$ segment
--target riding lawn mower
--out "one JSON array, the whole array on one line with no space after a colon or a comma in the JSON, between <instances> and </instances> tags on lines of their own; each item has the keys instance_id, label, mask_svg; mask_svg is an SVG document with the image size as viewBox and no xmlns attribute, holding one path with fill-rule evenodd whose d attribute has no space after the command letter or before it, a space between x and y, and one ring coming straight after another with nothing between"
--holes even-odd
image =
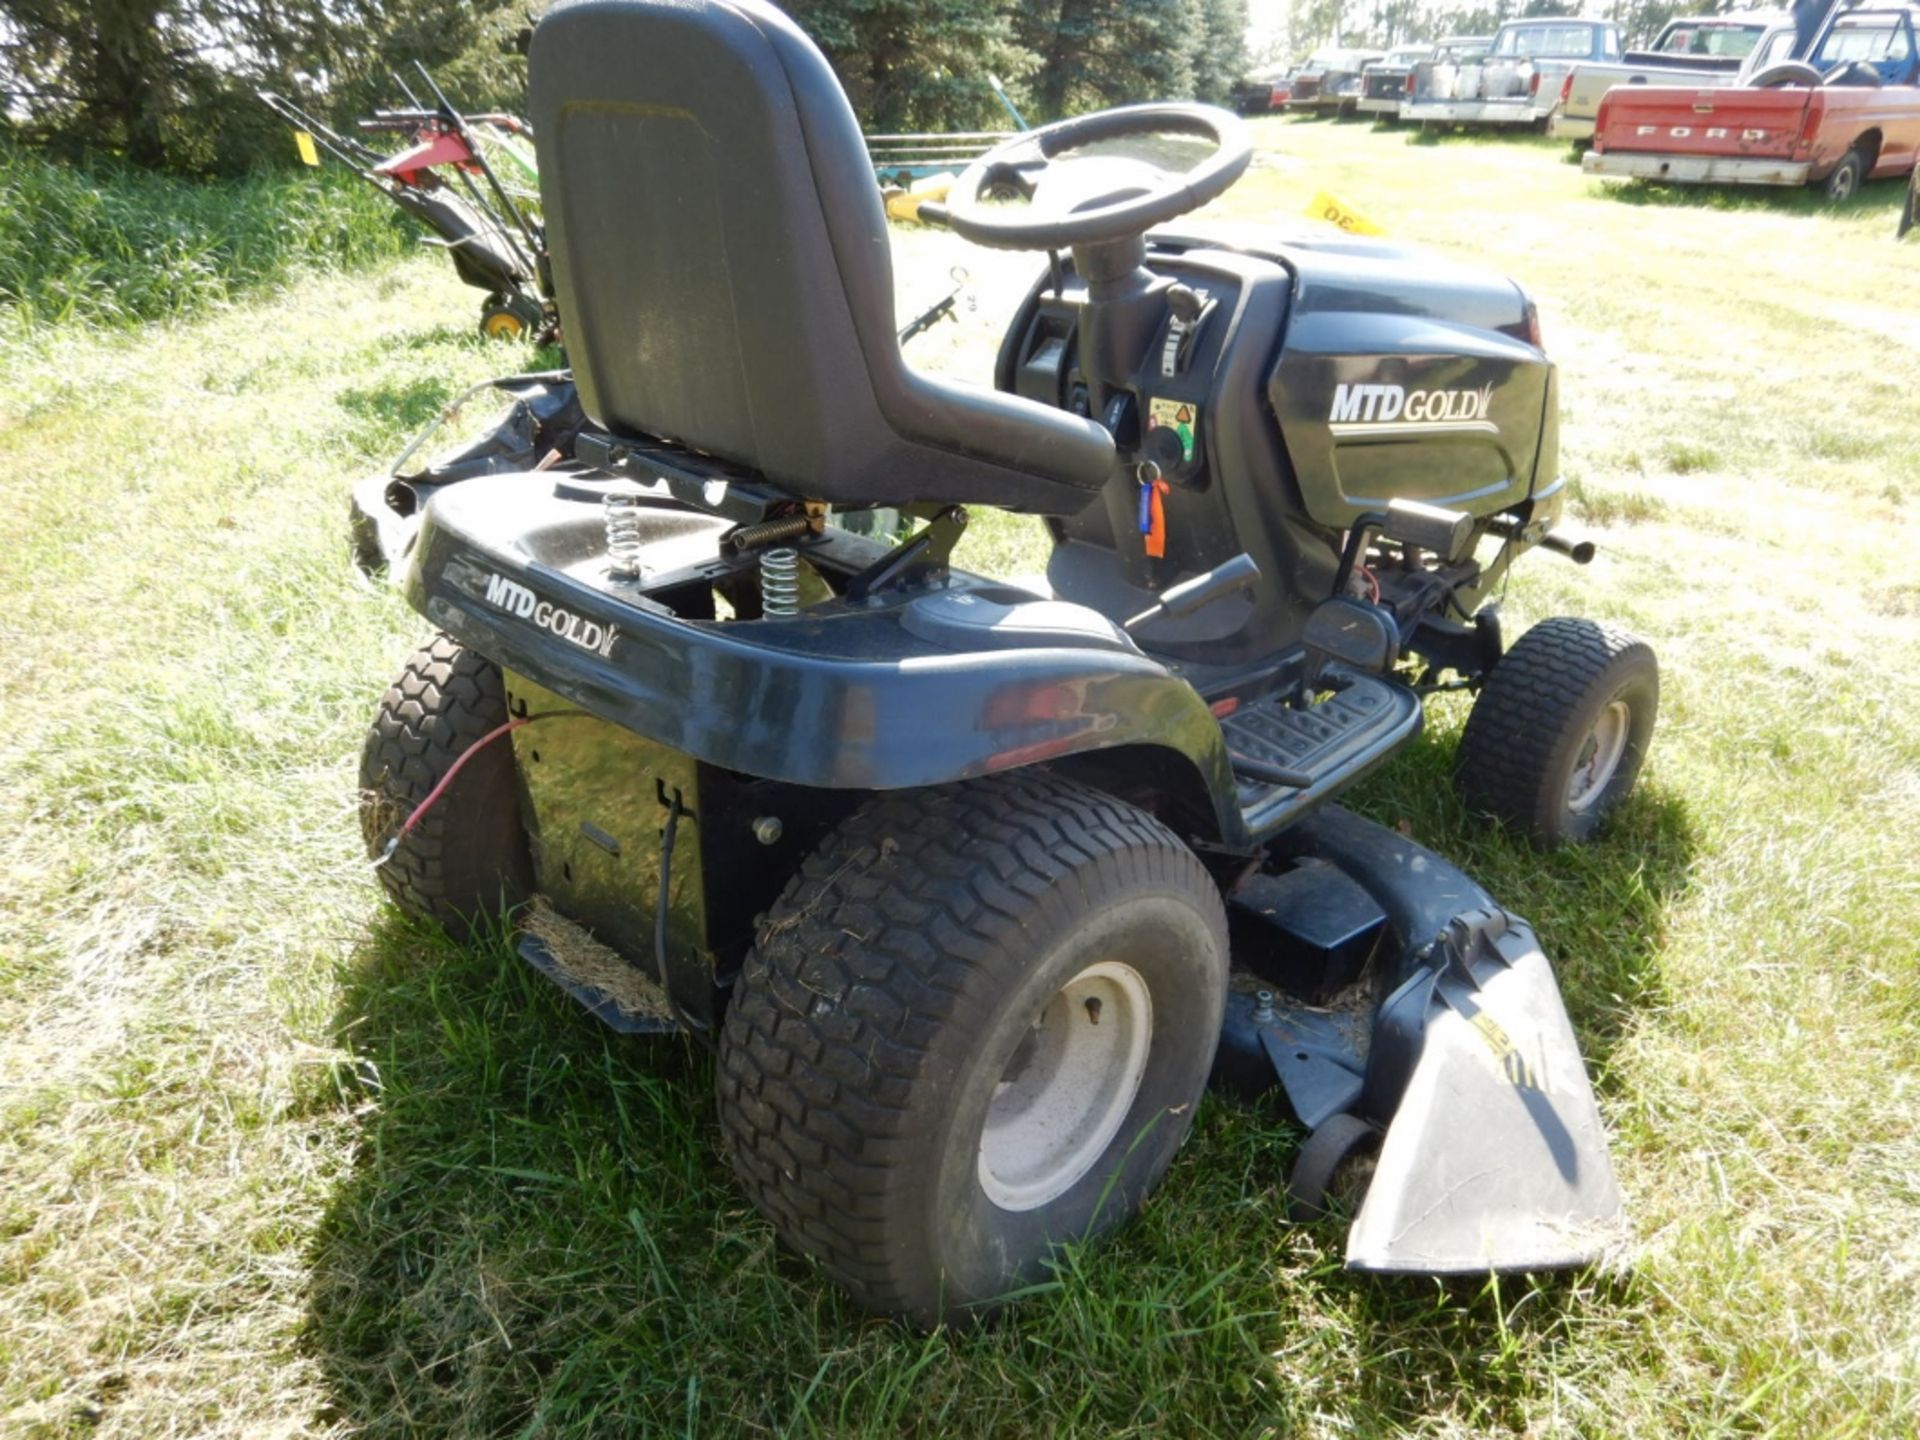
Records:
<instances>
[{"instance_id":1,"label":"riding lawn mower","mask_svg":"<svg viewBox=\"0 0 1920 1440\"><path fill-rule=\"evenodd\" d=\"M1124 1221L1162 1179L1210 1079L1239 1092L1279 1086L1307 1136L1291 1171L1294 1206L1311 1215L1368 1150L1373 1172L1347 1233L1347 1264L1369 1272L1480 1273L1588 1265L1622 1241L1622 1212L1600 1116L1551 968L1533 931L1444 858L1333 803L1418 736L1429 694L1477 691L1456 760L1466 801L1550 846L1589 839L1635 783L1656 717L1658 670L1645 643L1585 619L1548 619L1509 644L1490 594L1528 549L1591 557L1562 531L1556 384L1531 301L1515 283L1382 243L1337 236L1248 248L1162 228L1229 189L1251 160L1238 118L1184 103L1109 109L1010 137L959 176L943 220L966 241L1044 256L1007 329L989 390L908 369L896 336L887 228L854 115L820 51L762 0L564 0L536 26L530 93L555 290L584 417L565 468L467 478L426 498L402 583L436 632L383 698L363 752L364 831L383 883L402 909L465 934L512 906L519 954L618 1031L684 1035L714 1050L719 1126L738 1181L779 1234L870 1307L926 1324L988 1312L1045 1269L1050 1249ZM1044 577L1008 584L953 563L980 507L1042 517L1052 545ZM1206 152L1185 171L1125 153L1131 140L1164 158L1169 136ZM879 507L906 518L897 540L846 526Z\"/></svg>"}]
</instances>

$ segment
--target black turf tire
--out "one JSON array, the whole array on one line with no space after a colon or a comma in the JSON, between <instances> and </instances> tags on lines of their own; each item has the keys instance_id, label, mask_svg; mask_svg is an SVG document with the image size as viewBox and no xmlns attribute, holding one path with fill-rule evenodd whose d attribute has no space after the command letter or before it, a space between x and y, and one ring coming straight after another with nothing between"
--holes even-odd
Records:
<instances>
[{"instance_id":1,"label":"black turf tire","mask_svg":"<svg viewBox=\"0 0 1920 1440\"><path fill-rule=\"evenodd\" d=\"M819 1261L862 1305L925 1325L974 1317L1041 1273L1052 1243L1088 1237L1131 1217L1160 1178L1188 1131L1211 1066L1225 1003L1228 939L1220 892L1191 850L1153 816L1098 792L1035 773L878 797L850 818L805 863L765 921L732 996L719 1046L718 1111L726 1148L742 1186L787 1244ZM1153 1017L1142 1077L1118 1130L1079 1180L1035 1209L1001 1209L979 1177L982 1131L996 1087L1046 1002L1096 959L1123 961L1145 983Z\"/></svg>"},{"instance_id":2,"label":"black turf tire","mask_svg":"<svg viewBox=\"0 0 1920 1440\"><path fill-rule=\"evenodd\" d=\"M1338 1193L1338 1178L1364 1151L1377 1149L1382 1137L1381 1129L1353 1114L1336 1114L1327 1120L1304 1141L1291 1170L1287 1188L1289 1217L1299 1224L1323 1220L1329 1212L1329 1200Z\"/></svg>"},{"instance_id":3,"label":"black turf tire","mask_svg":"<svg viewBox=\"0 0 1920 1440\"><path fill-rule=\"evenodd\" d=\"M501 738L466 764L447 791L376 872L394 903L405 913L438 922L458 938L468 938L478 922L524 900L533 888L530 850L521 820L511 739ZM493 662L440 634L410 658L384 697L364 743L360 771L362 832L371 856L378 858L400 826L469 747L508 720L504 681Z\"/></svg>"},{"instance_id":4,"label":"black turf tire","mask_svg":"<svg viewBox=\"0 0 1920 1440\"><path fill-rule=\"evenodd\" d=\"M1517 826L1544 848L1590 839L1631 790L1646 756L1657 716L1659 690L1658 663L1650 645L1622 630L1580 618L1554 617L1528 630L1490 672L1465 726L1456 759L1455 781L1467 804ZM1617 699L1626 705L1629 717L1627 740L1610 780L1591 805L1576 811L1569 803L1569 787L1584 746L1605 709Z\"/></svg>"}]
</instances>

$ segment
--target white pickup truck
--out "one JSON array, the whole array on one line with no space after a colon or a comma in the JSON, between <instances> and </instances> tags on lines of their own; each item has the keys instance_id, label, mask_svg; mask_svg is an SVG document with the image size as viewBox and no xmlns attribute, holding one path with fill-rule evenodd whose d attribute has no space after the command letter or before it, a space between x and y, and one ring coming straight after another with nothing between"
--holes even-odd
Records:
<instances>
[{"instance_id":1,"label":"white pickup truck","mask_svg":"<svg viewBox=\"0 0 1920 1440\"><path fill-rule=\"evenodd\" d=\"M1750 11L1669 21L1648 51L1629 51L1617 61L1578 63L1567 74L1548 125L1548 135L1579 142L1591 139L1599 106L1607 91L1617 85L1682 85L1698 88L1733 84L1744 63L1768 30L1786 18L1775 14Z\"/></svg>"},{"instance_id":2,"label":"white pickup truck","mask_svg":"<svg viewBox=\"0 0 1920 1440\"><path fill-rule=\"evenodd\" d=\"M1578 62L1617 60L1622 55L1618 27L1613 22L1572 17L1549 17L1505 22L1499 28L1483 63L1470 69L1461 67L1451 96L1442 97L1425 61L1414 69L1409 97L1399 113L1402 121L1429 124L1494 124L1543 125L1555 106L1565 73Z\"/></svg>"}]
</instances>

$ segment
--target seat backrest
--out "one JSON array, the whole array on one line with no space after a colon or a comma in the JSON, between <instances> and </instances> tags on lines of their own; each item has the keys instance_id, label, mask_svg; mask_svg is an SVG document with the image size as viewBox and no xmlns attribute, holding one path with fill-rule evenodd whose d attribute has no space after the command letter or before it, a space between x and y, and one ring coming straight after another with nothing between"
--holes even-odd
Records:
<instances>
[{"instance_id":1,"label":"seat backrest","mask_svg":"<svg viewBox=\"0 0 1920 1440\"><path fill-rule=\"evenodd\" d=\"M857 122L825 59L784 13L758 0L573 0L555 7L536 28L529 62L546 227L566 343L587 412L614 433L667 439L744 467L799 495L843 503L969 502L1064 513L1081 508L1112 470L1114 451L1107 433L1089 421L1009 396L941 382L907 368L896 340L890 248L883 208Z\"/></svg>"}]
</instances>

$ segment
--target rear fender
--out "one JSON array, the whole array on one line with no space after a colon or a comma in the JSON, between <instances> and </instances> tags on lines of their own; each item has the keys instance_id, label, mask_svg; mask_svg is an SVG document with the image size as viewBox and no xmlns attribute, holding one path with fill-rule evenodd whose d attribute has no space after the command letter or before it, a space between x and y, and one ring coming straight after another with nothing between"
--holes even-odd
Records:
<instances>
[{"instance_id":1,"label":"rear fender","mask_svg":"<svg viewBox=\"0 0 1920 1440\"><path fill-rule=\"evenodd\" d=\"M817 789L884 790L931 786L1107 752L1164 753L1186 796L1205 795L1205 839L1233 850L1250 850L1219 723L1190 684L1138 650L1103 621L1085 625L1085 644L1054 632L1050 643L1016 643L1022 627L1012 622L973 649L923 640L910 629L913 594L885 604L835 605L780 621L685 619L659 604L634 604L554 563L536 561L527 547L550 547L560 560L583 507L542 496L524 475L477 478L438 492L427 507L407 581L408 599L439 629L570 702L643 738L739 775ZM871 543L831 530L802 551L829 566L842 547L857 559ZM958 576L948 590L1004 600L1007 591ZM583 521L597 529L600 517L588 508Z\"/></svg>"}]
</instances>

